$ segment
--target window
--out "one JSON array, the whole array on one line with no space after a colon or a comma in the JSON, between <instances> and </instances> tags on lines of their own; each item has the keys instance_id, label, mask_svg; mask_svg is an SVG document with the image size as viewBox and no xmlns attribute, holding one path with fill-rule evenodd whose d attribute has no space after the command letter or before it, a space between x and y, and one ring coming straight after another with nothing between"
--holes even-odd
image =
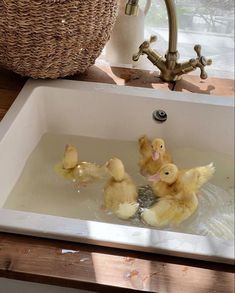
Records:
<instances>
[{"instance_id":1,"label":"window","mask_svg":"<svg viewBox=\"0 0 235 293\"><path fill-rule=\"evenodd\" d=\"M202 45L202 55L213 60L213 64L205 69L209 76L213 76L234 79L234 4L233 0L175 0L177 13L178 27L178 50L180 54L180 61L185 61L196 57L196 53L193 48L196 43ZM145 19L145 39L147 39L152 35L157 35L158 41L151 46L164 56L168 48L168 17L165 2L162 0L152 0L152 5ZM138 67L152 70L157 70L146 57L141 57L143 60ZM144 8L146 0L140 0L140 8ZM199 75L198 70L193 73Z\"/></svg>"},{"instance_id":2,"label":"window","mask_svg":"<svg viewBox=\"0 0 235 293\"><path fill-rule=\"evenodd\" d=\"M202 53L204 56L213 60L213 65L207 67L207 71L210 76L215 76L234 79L234 0L226 0L222 1L218 0L176 0L177 15L178 23L178 50L180 54L180 60L187 60L195 57L195 53L193 49L195 44L201 44L202 48ZM147 38L152 34L156 34L159 41L152 46L163 54L165 53L168 47L168 26L167 13L165 3L163 0L152 0L152 5L145 21L145 34ZM142 8L145 2L144 0L140 0Z\"/></svg>"}]
</instances>

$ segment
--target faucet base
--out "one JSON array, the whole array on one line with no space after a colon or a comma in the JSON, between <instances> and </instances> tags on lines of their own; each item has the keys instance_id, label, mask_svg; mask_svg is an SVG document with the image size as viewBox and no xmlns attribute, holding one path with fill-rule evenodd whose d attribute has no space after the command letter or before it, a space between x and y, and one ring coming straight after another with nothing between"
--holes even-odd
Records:
<instances>
[{"instance_id":1,"label":"faucet base","mask_svg":"<svg viewBox=\"0 0 235 293\"><path fill-rule=\"evenodd\" d=\"M171 72L167 73L169 72L161 72L160 77L163 81L168 82L173 82L178 81L182 79L182 75L172 75L172 70Z\"/></svg>"}]
</instances>

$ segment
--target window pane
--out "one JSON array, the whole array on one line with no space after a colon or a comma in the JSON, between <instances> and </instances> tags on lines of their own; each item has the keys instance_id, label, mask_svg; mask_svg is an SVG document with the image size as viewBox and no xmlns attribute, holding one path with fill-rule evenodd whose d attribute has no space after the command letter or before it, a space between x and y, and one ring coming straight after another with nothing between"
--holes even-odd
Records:
<instances>
[{"instance_id":1,"label":"window pane","mask_svg":"<svg viewBox=\"0 0 235 293\"><path fill-rule=\"evenodd\" d=\"M176 0L178 24L178 50L180 54L180 60L185 60L193 58L196 56L193 48L195 44L202 44L202 53L205 57L213 59L213 64L207 67L207 71L210 76L215 76L229 78L234 78L234 2L231 0L226 0L222 1L218 0ZM165 3L163 0L152 0L152 6L146 18L145 27L145 32L146 38L153 34L158 35L158 42L152 46L164 55L168 47L168 26L167 13ZM144 6L145 2L144 0L139 0L142 7Z\"/></svg>"}]
</instances>

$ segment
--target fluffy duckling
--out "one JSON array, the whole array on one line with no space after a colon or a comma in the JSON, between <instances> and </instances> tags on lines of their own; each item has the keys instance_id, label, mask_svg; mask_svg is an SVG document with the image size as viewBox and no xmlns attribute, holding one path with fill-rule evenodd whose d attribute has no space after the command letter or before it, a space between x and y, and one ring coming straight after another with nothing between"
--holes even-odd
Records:
<instances>
[{"instance_id":1,"label":"fluffy duckling","mask_svg":"<svg viewBox=\"0 0 235 293\"><path fill-rule=\"evenodd\" d=\"M55 172L64 178L69 180L73 180L75 179L73 173L74 169L78 166L78 152L75 146L68 144L65 146L64 155L62 161L56 164L54 168Z\"/></svg>"},{"instance_id":2,"label":"fluffy duckling","mask_svg":"<svg viewBox=\"0 0 235 293\"><path fill-rule=\"evenodd\" d=\"M213 175L215 171L215 168L212 163L208 165L194 168L186 170L179 170L177 166L171 163L166 165L162 166L158 173L154 175L149 177L149 180L153 181L152 186L154 192L156 196L161 197L169 195L174 195L178 194L182 192L188 194L197 193L203 184L207 182Z\"/></svg>"},{"instance_id":3,"label":"fluffy duckling","mask_svg":"<svg viewBox=\"0 0 235 293\"><path fill-rule=\"evenodd\" d=\"M86 184L94 182L97 179L103 178L107 172L106 168L105 166L101 166L97 164L88 162L79 162L77 148L71 145L66 145L63 160L55 166L55 171L60 175L66 179L74 181L79 185L77 186L83 185L81 186L86 186Z\"/></svg>"},{"instance_id":4,"label":"fluffy duckling","mask_svg":"<svg viewBox=\"0 0 235 293\"><path fill-rule=\"evenodd\" d=\"M72 169L76 167L78 163L78 152L76 148L72 145L67 144L65 147L64 155L62 163L63 165L63 169L70 170L68 169Z\"/></svg>"},{"instance_id":5,"label":"fluffy duckling","mask_svg":"<svg viewBox=\"0 0 235 293\"><path fill-rule=\"evenodd\" d=\"M145 209L141 215L141 217L145 223L155 227L160 227L170 225L177 225L181 223L192 215L196 210L198 206L198 199L195 193L188 194L188 193L181 192L173 196L170 195L160 198L160 200L149 209Z\"/></svg>"},{"instance_id":6,"label":"fluffy duckling","mask_svg":"<svg viewBox=\"0 0 235 293\"><path fill-rule=\"evenodd\" d=\"M154 180L152 188L155 194L161 198L150 208L144 210L141 216L144 221L151 226L160 227L168 225L178 225L191 216L196 210L198 206L198 198L196 194L200 187L210 179L214 173L215 169L212 163L206 166L198 167L187 170L179 170L176 165L169 163L171 164L166 164L161 167L158 173L150 177L150 179Z\"/></svg>"},{"instance_id":7,"label":"fluffy duckling","mask_svg":"<svg viewBox=\"0 0 235 293\"><path fill-rule=\"evenodd\" d=\"M126 172L123 164L121 160L117 158L113 158L107 162L106 167L111 177L106 184L104 188L104 204L105 208L112 211L120 218L125 220L131 218L136 212L138 208L137 197L138 196L137 192L137 188L130 176Z\"/></svg>"},{"instance_id":8,"label":"fluffy duckling","mask_svg":"<svg viewBox=\"0 0 235 293\"><path fill-rule=\"evenodd\" d=\"M166 151L165 143L163 139L159 138L156 138L151 142L145 135L139 138L139 151L142 157L141 158L139 162L140 172L143 176L145 176L152 175L158 172L161 167L162 166L167 163L172 163L172 158L169 152Z\"/></svg>"}]
</instances>

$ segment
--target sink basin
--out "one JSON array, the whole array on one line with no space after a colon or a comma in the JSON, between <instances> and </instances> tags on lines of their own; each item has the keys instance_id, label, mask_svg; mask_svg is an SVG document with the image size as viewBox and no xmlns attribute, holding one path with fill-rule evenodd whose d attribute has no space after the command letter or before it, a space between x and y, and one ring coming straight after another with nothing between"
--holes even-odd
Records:
<instances>
[{"instance_id":1,"label":"sink basin","mask_svg":"<svg viewBox=\"0 0 235 293\"><path fill-rule=\"evenodd\" d=\"M171 92L103 84L62 80L50 81L37 81L29 80L0 124L0 231L121 248L228 263L234 263L234 240L230 223L230 232L225 234L228 229L225 222L233 211L234 169L233 165L234 151L234 107L232 98L225 97ZM63 155L63 150L66 143L76 144L83 159L103 163L112 156L119 156L124 162L128 173L140 184L144 184L144 180L138 173L137 165L138 155L137 139L144 134L153 137L163 137L174 156L177 165L186 168L209 164L212 160L216 167L216 174L210 183L206 186L199 202L198 212L180 226L161 229L154 228L137 221L121 221L110 215L105 215L101 208L102 200L102 183L98 187L94 185L79 194L72 184L56 175L53 168ZM167 121L160 123L154 120L152 114L156 110L164 110L167 114Z\"/></svg>"}]
</instances>

